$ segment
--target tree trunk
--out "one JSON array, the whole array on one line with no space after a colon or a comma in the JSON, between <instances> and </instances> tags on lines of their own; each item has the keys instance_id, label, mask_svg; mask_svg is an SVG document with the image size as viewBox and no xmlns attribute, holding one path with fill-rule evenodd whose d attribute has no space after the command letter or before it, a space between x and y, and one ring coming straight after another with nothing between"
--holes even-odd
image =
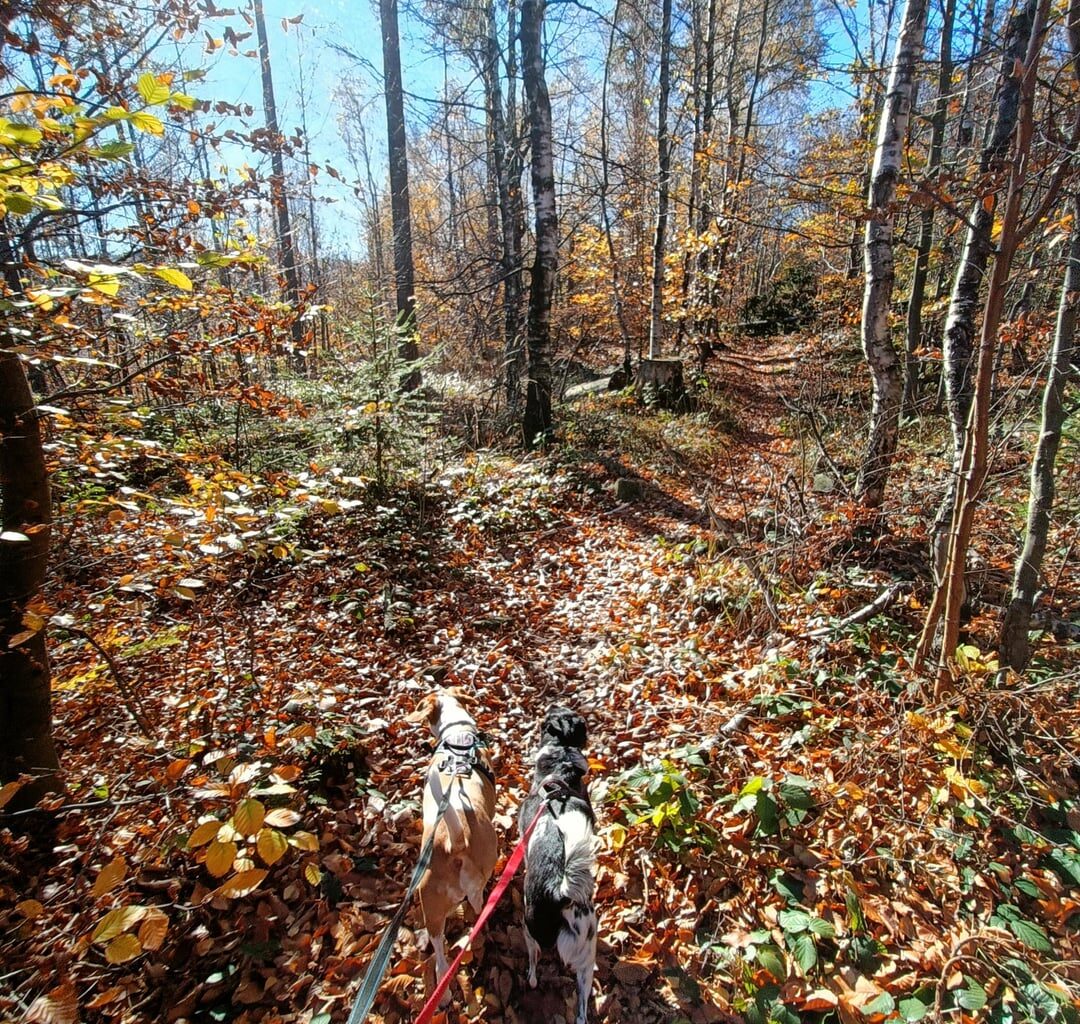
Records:
<instances>
[{"instance_id":1,"label":"tree trunk","mask_svg":"<svg viewBox=\"0 0 1080 1024\"><path fill-rule=\"evenodd\" d=\"M411 362L418 358L417 327L415 309L415 291L403 90L401 74L397 0L379 0L383 56L383 68L387 129L396 301L396 325L400 335L399 354L401 359ZM417 369L401 383L407 390L420 385L420 374Z\"/></svg>"},{"instance_id":2,"label":"tree trunk","mask_svg":"<svg viewBox=\"0 0 1080 1024\"><path fill-rule=\"evenodd\" d=\"M919 380L919 362L915 354L922 342L922 313L929 267L929 260L933 241L934 205L927 201L921 213L916 255L908 304L902 409L913 411L918 398ZM931 126L931 140L925 176L930 181L941 172L948 107L952 90L952 35L957 0L945 0L942 18L937 96Z\"/></svg>"},{"instance_id":3,"label":"tree trunk","mask_svg":"<svg viewBox=\"0 0 1080 1024\"><path fill-rule=\"evenodd\" d=\"M924 665L941 621L942 637L934 695L940 699L952 689L952 666L959 635L960 610L964 597L964 571L973 522L987 472L994 355L1012 260L1019 242L1021 206L1023 202L1033 128L1034 95L1039 54L1045 37L1050 0L1040 0L1027 23L1030 43L1025 49L1026 58L1015 71L1018 96L1015 104L1017 132L1010 165L1005 210L985 306L970 407L970 419L957 476L947 556L916 653L916 667Z\"/></svg>"},{"instance_id":4,"label":"tree trunk","mask_svg":"<svg viewBox=\"0 0 1080 1024\"><path fill-rule=\"evenodd\" d=\"M610 187L610 167L608 133L608 101L610 74L616 31L619 21L621 0L616 0L610 28L601 89L600 154L601 160L600 209L611 270L613 305L623 347L623 370L628 383L631 377L632 365L632 341L626 320L619 260L613 237L609 199Z\"/></svg>"},{"instance_id":5,"label":"tree trunk","mask_svg":"<svg viewBox=\"0 0 1080 1024\"><path fill-rule=\"evenodd\" d=\"M508 418L515 421L521 414L521 382L524 358L521 330L521 311L522 283L520 241L517 224L516 206L520 204L520 182L514 187L511 164L517 163L510 153L507 123L513 125L516 111L511 84L508 118L504 112L500 69L501 55L493 0L486 0L485 9L486 29L484 75L488 108L487 112L493 165L497 191L501 256L499 270L503 291L504 384ZM514 14L512 5L509 14L510 53L513 54ZM512 84L514 76L512 66L507 75Z\"/></svg>"},{"instance_id":6,"label":"tree trunk","mask_svg":"<svg viewBox=\"0 0 1080 1024\"><path fill-rule=\"evenodd\" d=\"M1023 548L1016 562L1011 597L1001 629L1000 646L1002 660L1016 671L1022 671L1030 659L1029 628L1049 532L1050 517L1055 497L1055 464L1066 416L1065 393L1072 371L1077 308L1080 303L1080 194L1073 198L1073 221L1066 272L1062 289L1048 377L1044 392L1040 433L1032 464L1027 524Z\"/></svg>"},{"instance_id":7,"label":"tree trunk","mask_svg":"<svg viewBox=\"0 0 1080 1024\"><path fill-rule=\"evenodd\" d=\"M944 331L943 350L946 402L953 439L953 463L948 486L935 520L931 540L931 556L936 578L941 578L946 558L959 469L963 456L968 415L971 404L971 367L981 286L990 254L1001 173L1016 126L1020 99L1020 79L1014 70L1027 51L1038 0L1029 0L1010 16L1006 32L1006 43L998 76L998 101L994 125L981 156L980 171L984 190L971 209L960 262L954 282Z\"/></svg>"},{"instance_id":8,"label":"tree trunk","mask_svg":"<svg viewBox=\"0 0 1080 1024\"><path fill-rule=\"evenodd\" d=\"M294 315L291 327L292 358L298 371L303 372L306 367L306 360L303 325L300 320L300 292L294 242L286 193L283 157L283 139L278 126L269 49L262 0L254 0L254 13L258 38L266 129L270 138L272 174L270 180L271 200L274 212L280 264L285 282L285 298Z\"/></svg>"},{"instance_id":9,"label":"tree trunk","mask_svg":"<svg viewBox=\"0 0 1080 1024\"><path fill-rule=\"evenodd\" d=\"M1080 193L1074 186L1071 235L1047 380L1044 391L1040 434L1032 463L1027 523L1023 548L1016 561L1011 598L1003 621L999 643L1001 659L1017 672L1025 669L1031 654L1029 638L1030 623L1048 538L1051 514L1055 498L1055 463L1067 414L1065 403L1066 388L1074 372L1075 331L1080 300ZM1067 24L1074 77L1080 79L1080 0L1071 0Z\"/></svg>"},{"instance_id":10,"label":"tree trunk","mask_svg":"<svg viewBox=\"0 0 1080 1024\"><path fill-rule=\"evenodd\" d=\"M529 447L542 442L549 436L552 426L552 375L551 310L558 259L558 226L556 206L550 101L546 84L542 37L544 0L524 0L521 9L521 31L522 73L528 104L531 151L531 176L534 200L536 254L531 276L527 330L528 368L529 376L523 425L524 440Z\"/></svg>"},{"instance_id":11,"label":"tree trunk","mask_svg":"<svg viewBox=\"0 0 1080 1024\"><path fill-rule=\"evenodd\" d=\"M865 284L862 325L863 350L873 378L873 401L868 445L859 476L856 495L868 507L880 506L898 438L901 391L900 367L890 333L889 314L895 275L893 244L896 192L910 112L915 65L922 52L926 24L928 0L907 0L882 113L868 199L870 213L865 232Z\"/></svg>"},{"instance_id":12,"label":"tree trunk","mask_svg":"<svg viewBox=\"0 0 1080 1024\"><path fill-rule=\"evenodd\" d=\"M44 584L48 561L51 520L51 496L38 419L34 411L34 400L21 362L13 349L0 347L0 517L4 536L0 540L0 759L0 784L12 781L24 772L35 777L15 798L19 806L31 805L47 792L59 788L58 761L51 733L50 671L43 628L36 631L31 637L12 647L12 639L28 630L23 615Z\"/></svg>"},{"instance_id":13,"label":"tree trunk","mask_svg":"<svg viewBox=\"0 0 1080 1024\"><path fill-rule=\"evenodd\" d=\"M663 291L665 276L666 234L668 215L670 178L670 143L668 131L668 107L670 87L671 14L672 7L671 0L661 0L659 98L657 132L658 175L657 214L654 239L649 348L649 359L659 358L663 345Z\"/></svg>"}]
</instances>

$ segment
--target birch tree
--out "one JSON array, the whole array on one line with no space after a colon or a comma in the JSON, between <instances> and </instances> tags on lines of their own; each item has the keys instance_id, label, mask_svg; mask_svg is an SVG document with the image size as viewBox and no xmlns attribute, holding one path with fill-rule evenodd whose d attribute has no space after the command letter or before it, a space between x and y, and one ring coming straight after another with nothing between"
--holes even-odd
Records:
<instances>
[{"instance_id":1,"label":"birch tree","mask_svg":"<svg viewBox=\"0 0 1080 1024\"><path fill-rule=\"evenodd\" d=\"M893 246L896 190L910 114L915 65L921 55L926 25L928 0L906 0L883 108L868 195L869 216L864 242L865 284L862 323L863 349L873 380L873 400L868 444L858 480L857 493L863 504L874 508L882 503L888 474L897 445L902 391L900 364L890 335L889 312L895 277Z\"/></svg>"}]
</instances>

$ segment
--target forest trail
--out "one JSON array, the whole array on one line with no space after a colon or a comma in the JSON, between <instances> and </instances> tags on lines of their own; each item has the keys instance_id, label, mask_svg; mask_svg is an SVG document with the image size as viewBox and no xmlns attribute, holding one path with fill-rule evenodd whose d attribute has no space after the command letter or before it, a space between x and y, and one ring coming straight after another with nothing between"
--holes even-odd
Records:
<instances>
[{"instance_id":1,"label":"forest trail","mask_svg":"<svg viewBox=\"0 0 1080 1024\"><path fill-rule=\"evenodd\" d=\"M608 395L564 407L565 435L551 453L515 458L486 450L441 467L426 488L359 497L331 466L313 462L297 477L187 476L188 498L168 474L146 482L141 504L118 500L69 524L50 601L96 626L92 634L54 634L56 727L73 807L58 812L58 826L0 860L6 894L0 917L18 930L16 983L49 970L64 980L49 998L68 1006L78 985L87 1020L340 1022L419 853L421 785L430 755L429 736L405 718L434 686L460 685L477 697L476 719L494 741L498 828L508 852L542 714L553 701L578 709L589 723L590 785L600 824L598 1022L742 1022L749 1007L814 1020L834 1008L846 1024L901 993L927 1007L934 990L911 980L939 972L967 927L953 829L975 828L991 857L1008 862L1010 848L971 810L936 831L923 824L964 780L948 757L971 733L950 713L905 711L895 622L914 628L919 605L898 603L887 621L811 638L901 577L920 573L911 538L864 530L865 516L841 494L815 485L823 466L792 425L804 410L849 400L851 392L823 370L838 357L810 341L755 345L726 361L694 414L645 413L626 396ZM526 988L519 884L514 885L459 975L452 1021L545 1024L573 1014L574 980L553 961L543 962L539 989ZM412 911L372 1019L406 1024L419 1007L432 963ZM1060 709L1050 687L1037 700L994 691L978 706L997 723L1025 715L1030 736ZM640 500L619 503L613 492L620 476L641 484ZM1021 941L1044 941L1028 918L1010 918ZM1048 779L1066 752L1039 752ZM1066 900L1053 938L1068 948ZM447 928L451 943L465 930L457 918ZM234 552L240 529L256 540Z\"/></svg>"}]
</instances>

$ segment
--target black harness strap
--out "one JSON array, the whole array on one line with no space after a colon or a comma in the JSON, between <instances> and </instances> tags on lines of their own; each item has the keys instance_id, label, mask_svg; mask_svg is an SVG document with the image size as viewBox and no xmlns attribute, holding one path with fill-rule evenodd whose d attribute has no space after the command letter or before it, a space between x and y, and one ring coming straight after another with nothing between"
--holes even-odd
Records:
<instances>
[{"instance_id":1,"label":"black harness strap","mask_svg":"<svg viewBox=\"0 0 1080 1024\"><path fill-rule=\"evenodd\" d=\"M478 734L463 723L454 723L440 731L436 748L437 759L435 765L440 773L453 776L466 777L476 772L482 775L494 784L495 780L493 771L478 755L478 750L485 745Z\"/></svg>"}]
</instances>

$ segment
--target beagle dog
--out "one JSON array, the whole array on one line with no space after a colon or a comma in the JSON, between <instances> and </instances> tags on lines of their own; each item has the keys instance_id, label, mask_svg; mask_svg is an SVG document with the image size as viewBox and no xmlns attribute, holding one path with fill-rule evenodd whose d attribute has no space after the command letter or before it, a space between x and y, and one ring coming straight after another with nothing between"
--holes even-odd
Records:
<instances>
[{"instance_id":1,"label":"beagle dog","mask_svg":"<svg viewBox=\"0 0 1080 1024\"><path fill-rule=\"evenodd\" d=\"M477 914L483 908L484 890L498 859L498 839L492 822L495 805L494 776L486 748L474 721L463 705L471 700L462 690L455 688L440 690L425 697L408 721L427 724L436 739L436 749L428 771L423 798L423 844L434 835L431 864L419 883L418 889L424 925L430 937L436 960L436 980L441 979L448 968L444 933L446 917L466 898ZM442 819L438 817L439 806L449 797ZM447 990L440 1004L447 1005L451 996Z\"/></svg>"}]
</instances>

